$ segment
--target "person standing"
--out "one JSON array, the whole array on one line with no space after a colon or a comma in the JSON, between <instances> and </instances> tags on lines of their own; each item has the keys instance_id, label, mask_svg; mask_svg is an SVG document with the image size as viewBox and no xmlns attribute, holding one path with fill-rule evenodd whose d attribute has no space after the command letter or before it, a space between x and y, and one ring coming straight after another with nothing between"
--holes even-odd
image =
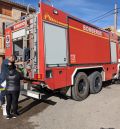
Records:
<instances>
[{"instance_id":1,"label":"person standing","mask_svg":"<svg viewBox=\"0 0 120 129\"><path fill-rule=\"evenodd\" d=\"M0 72L0 106L2 106L5 102L5 100L3 96L3 91L4 89L1 85L3 81L2 74Z\"/></svg>"},{"instance_id":2,"label":"person standing","mask_svg":"<svg viewBox=\"0 0 120 129\"><path fill-rule=\"evenodd\" d=\"M8 73L6 77L6 96L7 104L6 108L7 114L6 119L15 118L19 115L18 110L18 102L20 91L20 80L24 79L23 78L23 76L17 71L15 66L13 61L12 63L8 63ZM13 108L12 108L13 110L13 115L11 115L11 105Z\"/></svg>"},{"instance_id":3,"label":"person standing","mask_svg":"<svg viewBox=\"0 0 120 129\"><path fill-rule=\"evenodd\" d=\"M1 84L5 79L5 78L8 73L8 63L10 62L14 62L15 61L15 57L12 55L7 58L3 60L1 67L1 72L0 76L1 74L0 79ZM5 103L5 97L6 91L5 90L1 90L1 105L4 105Z\"/></svg>"}]
</instances>

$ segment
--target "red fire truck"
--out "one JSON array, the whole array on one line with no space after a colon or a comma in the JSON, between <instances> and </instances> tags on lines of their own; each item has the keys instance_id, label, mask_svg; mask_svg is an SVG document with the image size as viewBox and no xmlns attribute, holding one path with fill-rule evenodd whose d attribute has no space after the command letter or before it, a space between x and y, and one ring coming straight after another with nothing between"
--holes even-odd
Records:
<instances>
[{"instance_id":1,"label":"red fire truck","mask_svg":"<svg viewBox=\"0 0 120 129\"><path fill-rule=\"evenodd\" d=\"M18 68L23 70L24 76L28 77L32 81L24 84L24 90L28 96L39 99L43 97L40 91L38 92L35 91L35 86L38 87L45 88L56 91L57 90L61 91L62 89L71 95L73 99L79 101L85 99L90 93L94 94L100 92L102 88L102 82L118 78L119 74L118 53L118 38L116 34L111 32L106 31L84 21L80 19L74 17L44 3L39 4L40 9L39 13L31 15L26 16L23 20L19 20L18 22L14 23L6 28L6 41L5 39L6 53L5 51L6 58L12 54L16 55L17 59L16 62Z\"/></svg>"}]
</instances>

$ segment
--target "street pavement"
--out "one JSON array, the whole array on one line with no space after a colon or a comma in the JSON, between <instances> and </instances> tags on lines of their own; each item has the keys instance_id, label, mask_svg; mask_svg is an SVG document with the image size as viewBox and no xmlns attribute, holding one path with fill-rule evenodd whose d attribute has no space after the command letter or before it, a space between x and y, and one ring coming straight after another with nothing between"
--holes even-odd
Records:
<instances>
[{"instance_id":1,"label":"street pavement","mask_svg":"<svg viewBox=\"0 0 120 129\"><path fill-rule=\"evenodd\" d=\"M18 118L14 119L6 120L2 115L2 110L0 110L0 129L120 129L120 84L113 84L111 85L104 85L104 86L101 92L97 94L91 95L88 98L81 102L76 101L69 99L66 98L60 95L53 95L46 100L42 101L38 101L28 98L21 96L20 97L19 106L19 110L21 114Z\"/></svg>"}]
</instances>

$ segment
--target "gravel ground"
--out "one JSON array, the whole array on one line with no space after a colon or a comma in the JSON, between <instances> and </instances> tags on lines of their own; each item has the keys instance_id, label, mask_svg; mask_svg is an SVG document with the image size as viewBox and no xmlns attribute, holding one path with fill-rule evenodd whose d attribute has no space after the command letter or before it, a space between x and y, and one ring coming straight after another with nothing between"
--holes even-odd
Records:
<instances>
[{"instance_id":1,"label":"gravel ground","mask_svg":"<svg viewBox=\"0 0 120 129\"><path fill-rule=\"evenodd\" d=\"M115 84L103 88L101 92L95 95L91 95L85 100L81 102L79 102L69 99L64 99L57 96L52 96L47 99L48 100L42 101L37 101L23 97L21 95L20 99L19 108L21 115L16 119L7 120L3 118L2 113L2 109L0 112L1 117L0 118L0 129L52 129L120 129L120 84Z\"/></svg>"}]
</instances>

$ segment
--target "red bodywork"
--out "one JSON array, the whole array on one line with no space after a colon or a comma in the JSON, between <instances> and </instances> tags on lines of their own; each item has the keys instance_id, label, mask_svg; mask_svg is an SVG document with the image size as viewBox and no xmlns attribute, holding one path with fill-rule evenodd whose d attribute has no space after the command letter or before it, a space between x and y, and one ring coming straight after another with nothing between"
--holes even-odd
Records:
<instances>
[{"instance_id":1,"label":"red bodywork","mask_svg":"<svg viewBox=\"0 0 120 129\"><path fill-rule=\"evenodd\" d=\"M73 84L72 79L74 78L75 72L79 69L88 69L92 68L101 67L104 69L105 75L104 81L109 80L111 80L113 77L117 72L117 68L118 62L114 63L111 63L111 55L110 42L112 41L117 44L117 36L115 36L115 34L105 31L94 26L81 20L75 18L55 8L54 8L42 3L41 5L40 3L40 13L38 13L38 69L39 69L37 74L35 74L35 79L37 79L47 84L50 89L57 89L72 85ZM45 53L44 32L44 28L42 23L47 22L51 24L61 26L67 28L67 43L68 61L67 66L61 67L51 67L51 68L46 66L45 57ZM12 34L12 27L10 27L6 29L6 36L10 35L10 47L6 49L6 56L12 54L12 42L11 38ZM46 78L46 73L47 69L52 71L52 78ZM57 14L53 13L55 11L59 12ZM118 52L118 45L116 45L116 48ZM117 61L118 59L118 53L117 55ZM23 27L25 26L20 26ZM54 45L53 48L54 50Z\"/></svg>"},{"instance_id":2,"label":"red bodywork","mask_svg":"<svg viewBox=\"0 0 120 129\"><path fill-rule=\"evenodd\" d=\"M70 50L70 55L75 55L75 59L72 63L72 59L70 63L73 64L91 64L110 63L110 48L109 37L109 33L99 30L101 33L101 35L93 34L83 30L83 25L85 24L78 22L80 21L76 21L73 19L69 19L69 27L70 25L69 32ZM76 29L79 28L79 30ZM96 28L95 30L97 30ZM79 46L81 47L78 47Z\"/></svg>"}]
</instances>

